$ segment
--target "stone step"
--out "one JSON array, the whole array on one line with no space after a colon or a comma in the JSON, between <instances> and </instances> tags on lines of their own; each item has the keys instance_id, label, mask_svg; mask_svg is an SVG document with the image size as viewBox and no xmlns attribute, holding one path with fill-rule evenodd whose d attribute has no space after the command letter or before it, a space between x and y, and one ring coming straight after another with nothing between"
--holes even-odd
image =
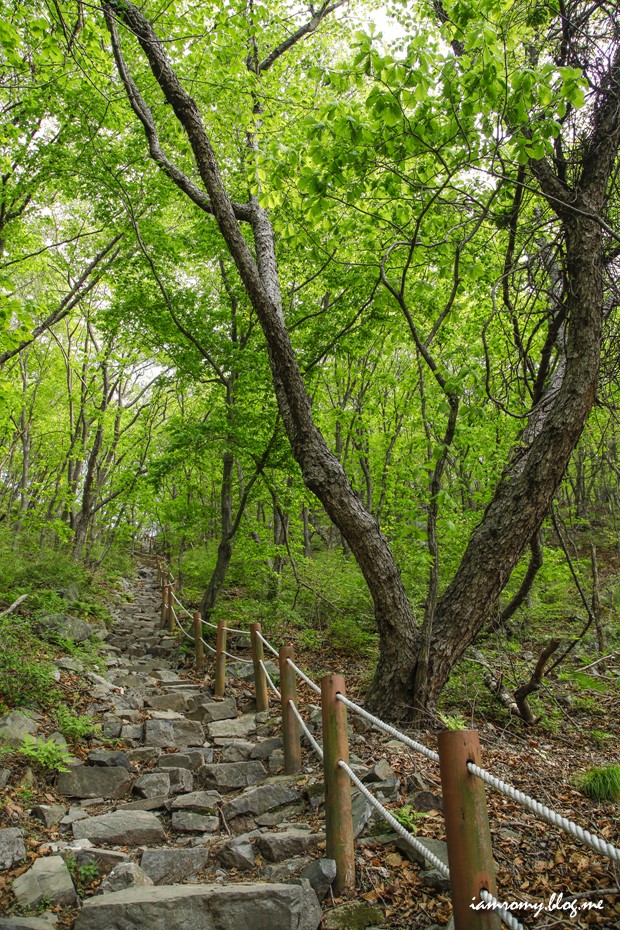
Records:
<instances>
[{"instance_id":1,"label":"stone step","mask_svg":"<svg viewBox=\"0 0 620 930\"><path fill-rule=\"evenodd\" d=\"M134 930L169 930L172 926L186 930L237 930L244 928L268 928L272 930L317 930L321 922L322 912L317 896L308 882L297 885L261 883L165 885L142 888L134 888L93 897L85 900L74 930L109 930L113 927L125 927Z\"/></svg>"}]
</instances>

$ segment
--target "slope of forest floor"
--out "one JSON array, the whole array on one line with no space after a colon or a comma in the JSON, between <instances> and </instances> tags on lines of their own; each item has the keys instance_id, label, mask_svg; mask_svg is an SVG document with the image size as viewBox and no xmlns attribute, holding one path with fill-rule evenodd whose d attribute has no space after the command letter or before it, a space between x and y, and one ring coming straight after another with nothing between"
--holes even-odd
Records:
<instances>
[{"instance_id":1,"label":"slope of forest floor","mask_svg":"<svg viewBox=\"0 0 620 930\"><path fill-rule=\"evenodd\" d=\"M544 698L556 707L555 731L541 726L528 728L498 707L497 714L479 712L467 690L467 676L464 672L460 697L458 683L453 680L444 703L444 720L453 725L463 722L480 732L484 768L613 843L618 844L618 804L588 800L575 787L575 776L593 767L616 763L620 737L620 699L618 672L612 660L603 673L578 673L579 660L566 661L571 674L552 678ZM586 915L550 910L524 922L537 928L620 927L620 897L618 879L610 862L534 817L510 800L488 789L487 796L500 900L547 904L558 893L604 904ZM381 927L420 930L447 924L451 910L448 894L397 846L376 821L371 822L356 845L358 885L357 898L381 909ZM369 766L385 758L401 782L397 799L388 804L407 828L422 837L445 839L438 768L377 731L352 721L357 734L354 751ZM21 826L28 837L28 863L0 874L0 913L17 913L11 888L14 878L28 869L50 841L60 838L56 827L46 831L29 813L37 805L63 802L54 789L54 778L38 760L28 762L17 755L5 754L0 763L9 775L0 806L0 827ZM103 740L100 732L83 724L92 712L92 682L62 660L56 687L70 706L72 715L66 728L70 753L81 760L96 746L123 748L122 743ZM346 670L348 693L355 700L363 701L363 686L368 676L368 660L347 653L310 651L297 642L297 662L314 676L320 669ZM103 672L106 663L98 662L94 645L77 646L70 638L58 637L56 643L44 643L42 660L80 658L79 666ZM116 615L132 598L132 583L124 581L101 591ZM39 732L46 737L59 730L58 705L34 705L39 714ZM101 878L85 873L75 877L82 897L96 894ZM17 628L33 616L27 599L11 615ZM191 683L197 683L190 656L181 657L181 674ZM414 736L434 748L437 729L430 729ZM300 704L314 704L316 697L303 684L300 689ZM58 928L70 927L76 911L61 911ZM5 679L2 712L12 710ZM233 680L229 685L233 695L248 686ZM327 912L342 901L335 899L327 904ZM315 817L317 830L321 827L321 812Z\"/></svg>"}]
</instances>

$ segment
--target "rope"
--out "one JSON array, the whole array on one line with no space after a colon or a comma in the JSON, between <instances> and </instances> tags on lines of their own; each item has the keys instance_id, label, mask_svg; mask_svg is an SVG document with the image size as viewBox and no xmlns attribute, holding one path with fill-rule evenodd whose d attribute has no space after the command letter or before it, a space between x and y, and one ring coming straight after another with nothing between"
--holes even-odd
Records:
<instances>
[{"instance_id":1,"label":"rope","mask_svg":"<svg viewBox=\"0 0 620 930\"><path fill-rule=\"evenodd\" d=\"M523 926L511 913L501 906L500 902L486 889L481 889L479 894L481 899L486 903L492 906L492 908L498 915L503 923L512 930L523 930Z\"/></svg>"},{"instance_id":2,"label":"rope","mask_svg":"<svg viewBox=\"0 0 620 930\"><path fill-rule=\"evenodd\" d=\"M287 658L287 662L294 670L301 679L313 690L320 695L321 693L321 688L315 683L300 669L298 667L290 658Z\"/></svg>"},{"instance_id":3,"label":"rope","mask_svg":"<svg viewBox=\"0 0 620 930\"><path fill-rule=\"evenodd\" d=\"M336 698L353 711L369 721L380 729L393 736L430 760L435 762L439 762L439 755L422 744L412 739L405 734L370 713L341 694L337 693Z\"/></svg>"},{"instance_id":4,"label":"rope","mask_svg":"<svg viewBox=\"0 0 620 930\"><path fill-rule=\"evenodd\" d=\"M277 650L271 645L271 643L262 636L261 632L257 630L256 635L267 648L271 651L273 655L279 658L279 654Z\"/></svg>"},{"instance_id":5,"label":"rope","mask_svg":"<svg viewBox=\"0 0 620 930\"><path fill-rule=\"evenodd\" d=\"M216 654L217 654L215 649L209 644L205 641L203 637L201 637L201 641L202 641L204 647L208 649L211 653Z\"/></svg>"},{"instance_id":6,"label":"rope","mask_svg":"<svg viewBox=\"0 0 620 930\"><path fill-rule=\"evenodd\" d=\"M217 629L217 624L214 624L206 620L202 619L201 620L202 624L211 628L216 629Z\"/></svg>"},{"instance_id":7,"label":"rope","mask_svg":"<svg viewBox=\"0 0 620 930\"><path fill-rule=\"evenodd\" d=\"M295 716L304 734L320 759L323 760L324 753L322 748L309 729L300 714L294 702L290 698L288 704L292 709Z\"/></svg>"},{"instance_id":8,"label":"rope","mask_svg":"<svg viewBox=\"0 0 620 930\"><path fill-rule=\"evenodd\" d=\"M368 789L351 769L343 760L339 760L338 766L345 771L352 782L378 812L406 842L419 852L428 861L446 878L450 879L450 871L443 861L425 847L423 843L407 831L403 825L388 811Z\"/></svg>"},{"instance_id":9,"label":"rope","mask_svg":"<svg viewBox=\"0 0 620 930\"><path fill-rule=\"evenodd\" d=\"M249 630L243 630L232 628L225 626L224 629L228 632L230 632L235 634L239 634L243 635L250 636L251 634Z\"/></svg>"},{"instance_id":10,"label":"rope","mask_svg":"<svg viewBox=\"0 0 620 930\"><path fill-rule=\"evenodd\" d=\"M172 596L172 597L181 608L187 615L193 619L193 614L188 610L185 607L176 595L174 591L171 592Z\"/></svg>"},{"instance_id":11,"label":"rope","mask_svg":"<svg viewBox=\"0 0 620 930\"><path fill-rule=\"evenodd\" d=\"M492 775L472 762L467 762L468 770L505 795L516 801L549 823L563 830L601 854L614 861L620 862L620 848L616 847L599 837L591 833L552 809L530 797L502 780Z\"/></svg>"},{"instance_id":12,"label":"rope","mask_svg":"<svg viewBox=\"0 0 620 930\"><path fill-rule=\"evenodd\" d=\"M193 641L192 638L182 626L179 620L176 612L173 606L169 605L176 624L181 631L185 637Z\"/></svg>"},{"instance_id":13,"label":"rope","mask_svg":"<svg viewBox=\"0 0 620 930\"><path fill-rule=\"evenodd\" d=\"M223 654L235 662L240 662L246 664L252 664L252 660L247 659L233 655L224 650L223 649ZM217 650L212 650L215 652Z\"/></svg>"},{"instance_id":14,"label":"rope","mask_svg":"<svg viewBox=\"0 0 620 930\"><path fill-rule=\"evenodd\" d=\"M268 683L278 698L281 701L281 693L277 688L272 680L266 667L263 661L259 659L259 663L262 668Z\"/></svg>"}]
</instances>

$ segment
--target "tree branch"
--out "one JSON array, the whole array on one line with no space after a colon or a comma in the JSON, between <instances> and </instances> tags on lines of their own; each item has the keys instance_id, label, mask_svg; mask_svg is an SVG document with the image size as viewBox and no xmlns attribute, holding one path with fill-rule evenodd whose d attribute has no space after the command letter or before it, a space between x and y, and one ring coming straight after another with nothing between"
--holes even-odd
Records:
<instances>
[{"instance_id":1,"label":"tree branch","mask_svg":"<svg viewBox=\"0 0 620 930\"><path fill-rule=\"evenodd\" d=\"M294 33L293 33L279 45L261 62L257 65L257 71L262 72L266 71L284 54L306 36L314 32L326 17L344 4L345 0L335 0L337 1L329 5L325 4L317 11L313 14L311 18Z\"/></svg>"}]
</instances>

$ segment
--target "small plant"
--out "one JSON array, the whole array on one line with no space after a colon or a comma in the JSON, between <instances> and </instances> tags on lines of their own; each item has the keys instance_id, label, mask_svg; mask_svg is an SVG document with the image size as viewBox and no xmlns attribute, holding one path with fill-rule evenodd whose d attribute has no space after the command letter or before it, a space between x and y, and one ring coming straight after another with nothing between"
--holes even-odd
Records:
<instances>
[{"instance_id":1,"label":"small plant","mask_svg":"<svg viewBox=\"0 0 620 930\"><path fill-rule=\"evenodd\" d=\"M397 810L391 811L396 820L411 833L416 833L417 829L417 822L424 818L426 815L419 811L417 811L409 805L404 805Z\"/></svg>"},{"instance_id":2,"label":"small plant","mask_svg":"<svg viewBox=\"0 0 620 930\"><path fill-rule=\"evenodd\" d=\"M613 734L604 731L596 730L591 730L590 734L592 739L599 748L603 748L608 744L609 740L614 738Z\"/></svg>"},{"instance_id":3,"label":"small plant","mask_svg":"<svg viewBox=\"0 0 620 930\"><path fill-rule=\"evenodd\" d=\"M13 754L33 763L40 768L46 771L63 772L69 771L68 764L70 760L70 756L65 748L52 740L47 740L40 738L34 738L27 733L20 746Z\"/></svg>"},{"instance_id":4,"label":"small plant","mask_svg":"<svg viewBox=\"0 0 620 930\"><path fill-rule=\"evenodd\" d=\"M96 861L85 863L79 866L77 872L79 881L81 885L89 885L99 878L99 867Z\"/></svg>"},{"instance_id":5,"label":"small plant","mask_svg":"<svg viewBox=\"0 0 620 930\"><path fill-rule=\"evenodd\" d=\"M602 767L595 767L577 777L576 784L580 791L590 798L597 801L620 801L620 765L609 765Z\"/></svg>"},{"instance_id":6,"label":"small plant","mask_svg":"<svg viewBox=\"0 0 620 930\"><path fill-rule=\"evenodd\" d=\"M438 715L441 721L448 730L456 731L468 729L468 724L464 717L460 714L449 715L447 714L439 713Z\"/></svg>"},{"instance_id":7,"label":"small plant","mask_svg":"<svg viewBox=\"0 0 620 930\"><path fill-rule=\"evenodd\" d=\"M58 728L63 735L68 739L74 740L90 736L99 735L101 731L101 727L90 716L76 714L69 708L65 705L59 705L55 712Z\"/></svg>"}]
</instances>

